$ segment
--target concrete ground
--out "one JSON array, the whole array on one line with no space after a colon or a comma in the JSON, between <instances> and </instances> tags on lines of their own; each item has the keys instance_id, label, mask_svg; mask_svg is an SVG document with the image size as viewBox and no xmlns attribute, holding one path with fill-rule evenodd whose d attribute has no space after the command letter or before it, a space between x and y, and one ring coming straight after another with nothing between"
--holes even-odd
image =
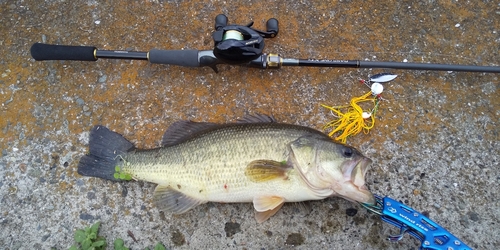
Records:
<instances>
[{"instance_id":1,"label":"concrete ground","mask_svg":"<svg viewBox=\"0 0 500 250\"><path fill-rule=\"evenodd\" d=\"M218 75L209 68L190 68L151 64L145 61L117 60L99 60L95 62L56 61L35 62L30 56L29 47L36 42L71 45L91 45L104 50L211 49L214 19L217 14L226 13L231 24L246 24L253 19L255 27L264 29L266 19L274 17L280 21L280 33L275 39L266 39L265 52L273 52L291 58L386 60L499 66L500 62L500 3L493 1L391 1L386 0L304 1L128 1L0 0L0 153L0 249L68 249L73 243L74 231L97 221L102 221L100 233L108 239L108 245L120 236L131 249L143 249L162 241L168 248L191 249L417 249L419 242L406 235L400 242L390 243L384 238L399 231L355 204L339 198L285 205L277 214L263 224L255 223L251 204L205 204L183 215L160 213L152 202L153 184L140 182L117 183L79 176L76 167L80 157L87 152L88 132L93 125L102 124L122 134L140 148L152 148L159 145L163 133L170 124L181 119L216 122L229 122L246 114L261 113L273 114L279 121L321 129L333 116L319 104L342 105L369 90L357 81L383 71L400 75L396 80L386 85L375 128L369 133L350 138L348 143L358 148L374 161L366 179L370 190L377 194L390 196L429 216L475 249L500 249L499 141L500 123L499 74L370 69L323 68L283 68L279 70L264 70L221 65ZM132 232L137 242L127 235Z\"/></svg>"}]
</instances>

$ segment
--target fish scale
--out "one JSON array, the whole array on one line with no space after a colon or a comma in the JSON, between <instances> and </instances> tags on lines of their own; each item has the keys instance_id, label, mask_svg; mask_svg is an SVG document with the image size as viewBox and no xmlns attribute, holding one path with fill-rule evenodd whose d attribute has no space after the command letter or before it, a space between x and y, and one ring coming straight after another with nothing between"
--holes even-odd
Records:
<instances>
[{"instance_id":1,"label":"fish scale","mask_svg":"<svg viewBox=\"0 0 500 250\"><path fill-rule=\"evenodd\" d=\"M90 131L89 146L89 154L82 157L78 166L78 174L116 181L136 180L158 183L153 196L158 209L180 214L186 212L198 205L208 202L253 202L257 221L262 222L266 220L280 209L284 202L294 202L323 199L334 195L369 204L375 204L374 196L364 185L364 176L368 165L371 161L353 148L334 141L322 132L303 126L279 123L269 116L258 115L245 118L241 122L227 124L201 123L186 121L180 121L171 125L164 135L161 147L152 149L137 149L127 140L120 135L102 126L96 126Z\"/></svg>"},{"instance_id":2,"label":"fish scale","mask_svg":"<svg viewBox=\"0 0 500 250\"><path fill-rule=\"evenodd\" d=\"M292 126L276 126L272 123L249 126L245 126L241 124L236 124L222 128L214 132L185 142L174 146L160 148L156 151L139 151L127 154L124 158L123 171L131 174L136 179L174 187L181 186L179 190L193 197L221 202L251 202L256 189L269 194L280 189L274 184L281 184L283 191L290 190L294 185L301 183L297 175L290 176L290 182L278 181L264 184L251 182L244 177L244 170L251 161L257 159L265 159L277 161L284 161L287 157L287 145L297 138L311 132L300 127ZM282 130L286 127L292 130ZM293 190L293 192L304 190Z\"/></svg>"}]
</instances>

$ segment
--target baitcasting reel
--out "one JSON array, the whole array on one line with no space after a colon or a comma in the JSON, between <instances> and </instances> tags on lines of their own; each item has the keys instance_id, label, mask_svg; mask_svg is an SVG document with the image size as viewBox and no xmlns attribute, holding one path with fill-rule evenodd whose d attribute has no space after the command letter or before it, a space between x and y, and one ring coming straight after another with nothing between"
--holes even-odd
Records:
<instances>
[{"instance_id":1,"label":"baitcasting reel","mask_svg":"<svg viewBox=\"0 0 500 250\"><path fill-rule=\"evenodd\" d=\"M274 18L269 19L266 24L266 32L252 28L253 22L251 22L245 26L239 25L227 25L228 19L224 14L218 14L215 20L215 31L212 35L214 42L214 48L213 53L217 59L228 64L238 64L247 63L262 56L264 45L264 38L274 38L278 33L278 20Z\"/></svg>"}]
</instances>

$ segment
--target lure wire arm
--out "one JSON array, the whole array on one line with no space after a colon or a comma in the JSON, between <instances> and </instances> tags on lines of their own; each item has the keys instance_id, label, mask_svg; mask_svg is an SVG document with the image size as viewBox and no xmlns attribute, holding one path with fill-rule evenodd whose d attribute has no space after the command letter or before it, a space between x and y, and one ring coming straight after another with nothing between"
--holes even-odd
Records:
<instances>
[{"instance_id":1,"label":"lure wire arm","mask_svg":"<svg viewBox=\"0 0 500 250\"><path fill-rule=\"evenodd\" d=\"M421 242L420 249L441 250L470 250L471 248L442 227L424 215L397 201L388 197L382 197L375 194L375 204L360 203L360 205L367 209L369 211L380 216L383 221L399 228L400 229L400 233L396 235L390 235L387 240L394 241L400 241L406 232Z\"/></svg>"}]
</instances>

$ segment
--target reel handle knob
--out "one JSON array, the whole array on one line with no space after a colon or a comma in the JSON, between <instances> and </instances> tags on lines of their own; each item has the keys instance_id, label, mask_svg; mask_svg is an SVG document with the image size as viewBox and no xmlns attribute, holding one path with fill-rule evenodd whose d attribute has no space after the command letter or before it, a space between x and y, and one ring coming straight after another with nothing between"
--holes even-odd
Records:
<instances>
[{"instance_id":1,"label":"reel handle knob","mask_svg":"<svg viewBox=\"0 0 500 250\"><path fill-rule=\"evenodd\" d=\"M227 16L224 15L224 14L220 14L216 16L215 21L215 30L219 30L226 26L227 26L228 20Z\"/></svg>"},{"instance_id":2,"label":"reel handle knob","mask_svg":"<svg viewBox=\"0 0 500 250\"><path fill-rule=\"evenodd\" d=\"M278 20L274 18L270 18L266 23L266 28L268 33L270 33L270 37L273 38L277 35L279 31L278 25Z\"/></svg>"}]
</instances>

